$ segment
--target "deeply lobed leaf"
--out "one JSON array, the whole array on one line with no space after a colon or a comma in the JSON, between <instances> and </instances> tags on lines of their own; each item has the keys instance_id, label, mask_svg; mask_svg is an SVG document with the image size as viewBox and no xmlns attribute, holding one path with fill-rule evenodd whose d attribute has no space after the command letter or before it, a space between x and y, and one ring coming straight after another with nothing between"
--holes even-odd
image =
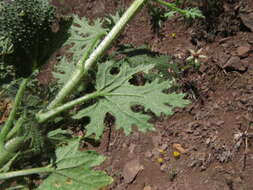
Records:
<instances>
[{"instance_id":1,"label":"deeply lobed leaf","mask_svg":"<svg viewBox=\"0 0 253 190\"><path fill-rule=\"evenodd\" d=\"M99 19L95 20L93 24L89 24L89 22L86 17L81 18L76 15L74 15L73 19L73 23L69 31L70 35L70 36L66 44L72 46L69 50L70 53L73 53L73 57L75 57L75 60L78 60L83 52L84 49L90 46L94 39L96 39L105 36L107 33L106 28L105 30L102 26L102 21Z\"/></svg>"},{"instance_id":2,"label":"deeply lobed leaf","mask_svg":"<svg viewBox=\"0 0 253 190\"><path fill-rule=\"evenodd\" d=\"M132 126L137 126L139 130L143 131L154 130L153 125L149 122L150 116L135 112L132 109L133 106L139 105L143 106L146 110L150 110L159 117L162 114L169 115L173 114L173 108L186 106L189 102L188 100L184 100L184 94L175 94L177 93L167 94L162 91L171 87L171 83L167 81L159 82L155 80L150 83L147 83L143 86L137 86L130 84L129 80L137 73L142 72L148 72L155 65L140 65L136 67L131 67L125 62L118 67L120 73L116 74L111 74L111 71L115 66L112 61L107 63L99 65L97 77L96 89L102 94L103 98L99 98L95 104L88 108L85 108L79 111L73 118L80 119L84 117L90 117L90 122L86 127L86 136L95 134L97 139L102 135L104 127L103 121L104 121L106 113L110 113L115 117L116 123L115 122L117 129L122 128L128 136L132 130Z\"/></svg>"},{"instance_id":3,"label":"deeply lobed leaf","mask_svg":"<svg viewBox=\"0 0 253 190\"><path fill-rule=\"evenodd\" d=\"M81 166L84 168L90 168L98 165L102 163L105 159L105 157L98 155L96 152L92 151L87 151L83 152L79 151L79 141L77 140L73 140L75 141L69 142L68 146L64 146L57 149L56 151L56 155L57 159L56 160L57 170L60 170L69 168L73 168Z\"/></svg>"},{"instance_id":4,"label":"deeply lobed leaf","mask_svg":"<svg viewBox=\"0 0 253 190\"><path fill-rule=\"evenodd\" d=\"M48 177L38 189L39 190L92 190L96 190L109 184L112 183L112 178L106 175L104 172L96 171L80 167L76 168L68 169L54 173Z\"/></svg>"},{"instance_id":5,"label":"deeply lobed leaf","mask_svg":"<svg viewBox=\"0 0 253 190\"><path fill-rule=\"evenodd\" d=\"M104 161L105 158L93 151L79 151L79 146L80 140L76 139L69 142L67 146L59 147L56 151L56 159L55 163L56 167L55 171L48 177L43 181L42 185L39 186L38 190L81 190L95 190L105 186L113 182L111 177L110 177L104 172L92 170L91 168L100 164Z\"/></svg>"}]
</instances>

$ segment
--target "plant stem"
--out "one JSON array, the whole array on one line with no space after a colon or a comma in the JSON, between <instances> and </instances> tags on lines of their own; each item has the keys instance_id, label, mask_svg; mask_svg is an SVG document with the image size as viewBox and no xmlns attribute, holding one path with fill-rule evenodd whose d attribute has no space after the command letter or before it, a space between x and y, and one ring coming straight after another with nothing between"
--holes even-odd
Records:
<instances>
[{"instance_id":1,"label":"plant stem","mask_svg":"<svg viewBox=\"0 0 253 190\"><path fill-rule=\"evenodd\" d=\"M26 78L24 78L20 86L16 96L15 99L14 104L7 120L5 124L1 130L0 135L0 147L3 146L5 139L7 135L11 129L12 125L16 115L17 110L21 102L22 98L24 94L25 89L30 79L30 77Z\"/></svg>"},{"instance_id":2,"label":"plant stem","mask_svg":"<svg viewBox=\"0 0 253 190\"><path fill-rule=\"evenodd\" d=\"M17 121L14 126L7 135L6 138L6 140L8 140L18 133L21 128L23 125L25 121L24 116L21 116Z\"/></svg>"},{"instance_id":3,"label":"plant stem","mask_svg":"<svg viewBox=\"0 0 253 190\"><path fill-rule=\"evenodd\" d=\"M83 63L87 60L91 52L95 47L99 41L102 37L100 35L98 38L94 39L90 47L89 46L87 51L85 51L85 52L81 59L79 60L76 66L76 69L70 78L70 79L63 87L56 96L54 100L48 105L47 109L50 110L56 107L63 102L63 101L72 91L78 84L83 77L83 73L84 69Z\"/></svg>"},{"instance_id":4,"label":"plant stem","mask_svg":"<svg viewBox=\"0 0 253 190\"><path fill-rule=\"evenodd\" d=\"M95 93L88 94L84 96L71 101L63 105L50 110L49 111L44 113L40 113L36 115L36 118L39 123L42 123L53 117L62 112L72 108L77 105L81 104L88 101L89 100L97 98L101 96L103 96L105 95L99 92L93 92Z\"/></svg>"},{"instance_id":5,"label":"plant stem","mask_svg":"<svg viewBox=\"0 0 253 190\"><path fill-rule=\"evenodd\" d=\"M24 141L24 137L14 137L14 138L8 141L5 145L1 146L0 147L0 153L1 151L0 158L0 168L2 168L6 162L7 162L11 159L12 159L13 156L15 156L17 150L20 148Z\"/></svg>"},{"instance_id":6,"label":"plant stem","mask_svg":"<svg viewBox=\"0 0 253 190\"><path fill-rule=\"evenodd\" d=\"M175 4L171 3L161 0L154 0L161 4L169 8L170 9L175 11L183 15L187 14L186 13L186 11L177 7L176 6Z\"/></svg>"},{"instance_id":7,"label":"plant stem","mask_svg":"<svg viewBox=\"0 0 253 190\"><path fill-rule=\"evenodd\" d=\"M33 174L44 173L50 173L55 171L55 169L53 167L49 166L45 167L38 168L26 169L17 171L2 173L0 173L0 180L8 179L11 178L16 177L29 175Z\"/></svg>"},{"instance_id":8,"label":"plant stem","mask_svg":"<svg viewBox=\"0 0 253 190\"><path fill-rule=\"evenodd\" d=\"M0 149L1 154L0 157L0 168L1 168L16 154L11 152L6 151L4 147Z\"/></svg>"},{"instance_id":9,"label":"plant stem","mask_svg":"<svg viewBox=\"0 0 253 190\"><path fill-rule=\"evenodd\" d=\"M60 104L61 104L65 97L69 95L79 82L87 73L87 72L97 61L105 52L121 32L131 19L138 11L144 4L147 0L135 0L127 10L116 24L104 39L99 45L92 53L91 55L87 54L87 59L86 57L80 60L78 65L83 65L84 63L84 67L78 69L75 73L71 78L71 79L63 88L58 94L54 100L52 101L48 107L48 110L55 108Z\"/></svg>"}]
</instances>

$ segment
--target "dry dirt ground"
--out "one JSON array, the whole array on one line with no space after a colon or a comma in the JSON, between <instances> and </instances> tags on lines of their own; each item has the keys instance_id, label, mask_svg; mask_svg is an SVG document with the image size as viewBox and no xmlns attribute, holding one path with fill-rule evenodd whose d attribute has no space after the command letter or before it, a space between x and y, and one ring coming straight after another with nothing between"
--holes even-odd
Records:
<instances>
[{"instance_id":1,"label":"dry dirt ground","mask_svg":"<svg viewBox=\"0 0 253 190\"><path fill-rule=\"evenodd\" d=\"M253 2L245 0L238 1L234 0L224 0L221 8L222 12L219 17L214 17L206 23L200 22L190 24L179 18L164 22L158 33L153 30L150 16L146 7L130 22L118 42L122 44L130 43L137 47L144 44L148 45L152 51L172 56L175 62L183 65L185 58L189 56L188 49L203 49L202 53L209 58L204 60L199 70L190 69L183 73L178 80L187 96L193 103L186 108L176 110L176 114L168 118L155 120L156 131L144 134L137 131L127 137L120 131L116 131L113 127L107 129L98 147L90 147L105 155L107 159L101 168L114 178L114 183L105 189L122 190L248 190L253 190L253 149L252 145L253 127L253 46ZM55 2L63 13L74 13L92 19L114 13L122 6L126 7L133 1L129 0L122 1L104 0L67 0ZM212 35L207 29L211 22L217 23L214 27ZM173 155L174 151L180 152L180 156ZM201 5L203 10L205 5Z\"/></svg>"}]
</instances>

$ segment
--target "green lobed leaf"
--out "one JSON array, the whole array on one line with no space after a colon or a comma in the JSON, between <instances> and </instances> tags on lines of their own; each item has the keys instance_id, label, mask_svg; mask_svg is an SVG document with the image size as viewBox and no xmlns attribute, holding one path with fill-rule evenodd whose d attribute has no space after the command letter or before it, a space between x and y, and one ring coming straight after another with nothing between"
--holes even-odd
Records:
<instances>
[{"instance_id":1,"label":"green lobed leaf","mask_svg":"<svg viewBox=\"0 0 253 190\"><path fill-rule=\"evenodd\" d=\"M97 154L95 151L86 151L82 152L78 150L79 148L79 140L75 140L70 142L69 142L68 146L64 146L57 149L56 151L56 155L57 159L56 160L57 170L59 170L77 167L81 166L84 168L90 168L98 165L102 163L105 159L106 158L102 156Z\"/></svg>"},{"instance_id":2,"label":"green lobed leaf","mask_svg":"<svg viewBox=\"0 0 253 190\"><path fill-rule=\"evenodd\" d=\"M107 34L106 30L102 26L102 20L98 19L94 21L93 25L89 24L89 22L86 17L81 18L76 15L74 15L73 20L73 24L70 29L69 34L70 32L70 36L66 44L73 46L68 50L75 55L72 56L79 58L82 53L84 48L90 46L94 39L99 38L106 35Z\"/></svg>"},{"instance_id":3,"label":"green lobed leaf","mask_svg":"<svg viewBox=\"0 0 253 190\"><path fill-rule=\"evenodd\" d=\"M75 70L75 64L71 63L69 63L69 62L65 56L61 59L60 63L55 65L55 71L52 73L54 78L57 79L57 83L59 87L62 87L69 79L69 78L74 70Z\"/></svg>"},{"instance_id":4,"label":"green lobed leaf","mask_svg":"<svg viewBox=\"0 0 253 190\"><path fill-rule=\"evenodd\" d=\"M65 44L71 46L67 51L67 52L72 54L71 58L67 59L65 56L61 59L60 63L55 65L55 70L53 73L53 77L58 80L57 81L58 87L62 87L68 81L70 76L71 76L73 71L75 71L76 65L80 58L84 53L85 48L90 47L93 43L95 38L96 39L101 38L107 34L106 30L102 26L102 21L98 19L99 20L95 20L93 24L89 24L89 22L86 17L81 18L74 14L73 19L73 23L68 32L69 32L69 37Z\"/></svg>"},{"instance_id":5,"label":"green lobed leaf","mask_svg":"<svg viewBox=\"0 0 253 190\"><path fill-rule=\"evenodd\" d=\"M176 63L173 62L170 56L163 55L150 51L147 46L142 46L137 48L133 48L130 44L129 46L123 46L121 51L120 52L120 53L125 55L126 56L126 60L130 65L131 67L140 65L141 64L153 64L155 68L151 70L153 71L145 75L145 78L152 81L153 80L157 78L164 79L172 79L172 74L167 71L171 70L177 73L179 72L178 68Z\"/></svg>"},{"instance_id":6,"label":"green lobed leaf","mask_svg":"<svg viewBox=\"0 0 253 190\"><path fill-rule=\"evenodd\" d=\"M61 143L62 142L67 142L71 140L71 136L70 132L69 132L66 130L64 130L60 128L56 129L52 131L51 131L47 134L47 138L52 141L57 141Z\"/></svg>"},{"instance_id":7,"label":"green lobed leaf","mask_svg":"<svg viewBox=\"0 0 253 190\"><path fill-rule=\"evenodd\" d=\"M91 168L100 164L104 161L105 157L98 154L94 151L79 151L79 147L80 139L76 139L69 142L67 146L63 146L56 149L56 159L55 163L56 167L55 171L48 177L43 181L42 185L39 186L38 190L95 190L110 184L112 182L112 178L110 177L104 172L92 170Z\"/></svg>"},{"instance_id":8,"label":"green lobed leaf","mask_svg":"<svg viewBox=\"0 0 253 190\"><path fill-rule=\"evenodd\" d=\"M132 109L133 106L138 105L145 107L145 110L150 110L159 117L162 114L169 115L173 114L173 108L178 107L183 107L190 103L188 100L184 100L184 94L175 94L177 93L166 94L162 91L171 87L171 83L167 81L159 82L155 80L150 83L147 83L143 86L135 86L129 83L134 74L141 72L148 72L155 65L140 65L136 67L130 67L126 62L118 66L119 72L118 74L111 74L111 69L115 67L111 61L105 64L100 64L98 69L96 89L103 94L103 98L101 98L91 107L80 110L77 114L72 117L75 119L80 119L84 117L90 117L90 123L86 126L87 131L86 136L93 134L95 134L97 139L102 135L104 127L103 123L106 113L110 113L115 117L116 127L121 128L125 131L126 135L130 134L132 130L132 126L137 126L139 130L143 132L154 129L152 124L148 122L150 118L150 116L135 112Z\"/></svg>"},{"instance_id":9,"label":"green lobed leaf","mask_svg":"<svg viewBox=\"0 0 253 190\"><path fill-rule=\"evenodd\" d=\"M200 10L197 8L189 8L185 10L185 14L186 18L194 19L199 18L204 18L204 16L201 11L202 10Z\"/></svg>"},{"instance_id":10,"label":"green lobed leaf","mask_svg":"<svg viewBox=\"0 0 253 190\"><path fill-rule=\"evenodd\" d=\"M77 167L79 168L73 168L60 171L58 171L49 176L46 180L44 180L42 184L38 189L39 190L99 190L99 188L106 186L112 183L112 178L108 176L104 172L96 171L81 167Z\"/></svg>"}]
</instances>

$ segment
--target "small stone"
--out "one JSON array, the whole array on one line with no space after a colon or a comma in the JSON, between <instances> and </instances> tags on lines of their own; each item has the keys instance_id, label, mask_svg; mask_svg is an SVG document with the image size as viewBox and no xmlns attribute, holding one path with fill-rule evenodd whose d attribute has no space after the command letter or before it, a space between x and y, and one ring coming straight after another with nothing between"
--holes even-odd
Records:
<instances>
[{"instance_id":1,"label":"small stone","mask_svg":"<svg viewBox=\"0 0 253 190\"><path fill-rule=\"evenodd\" d=\"M140 164L139 159L134 159L136 160L133 160L127 163L124 167L123 172L122 174L124 178L124 182L126 183L130 183L134 181L134 180L138 174L138 173L144 169L144 167Z\"/></svg>"},{"instance_id":2,"label":"small stone","mask_svg":"<svg viewBox=\"0 0 253 190\"><path fill-rule=\"evenodd\" d=\"M250 46L244 45L246 46L241 46L237 48L237 55L240 57L247 57L248 56L251 49Z\"/></svg>"},{"instance_id":3,"label":"small stone","mask_svg":"<svg viewBox=\"0 0 253 190\"><path fill-rule=\"evenodd\" d=\"M142 189L145 190L152 190L151 186L146 186Z\"/></svg>"},{"instance_id":4,"label":"small stone","mask_svg":"<svg viewBox=\"0 0 253 190\"><path fill-rule=\"evenodd\" d=\"M173 148L181 153L186 153L187 151L183 148L181 144L177 144L175 142L172 146Z\"/></svg>"},{"instance_id":5,"label":"small stone","mask_svg":"<svg viewBox=\"0 0 253 190\"><path fill-rule=\"evenodd\" d=\"M239 16L241 19L244 25L248 28L253 32L253 13L246 13L248 12L244 13L242 11L239 15Z\"/></svg>"}]
</instances>

